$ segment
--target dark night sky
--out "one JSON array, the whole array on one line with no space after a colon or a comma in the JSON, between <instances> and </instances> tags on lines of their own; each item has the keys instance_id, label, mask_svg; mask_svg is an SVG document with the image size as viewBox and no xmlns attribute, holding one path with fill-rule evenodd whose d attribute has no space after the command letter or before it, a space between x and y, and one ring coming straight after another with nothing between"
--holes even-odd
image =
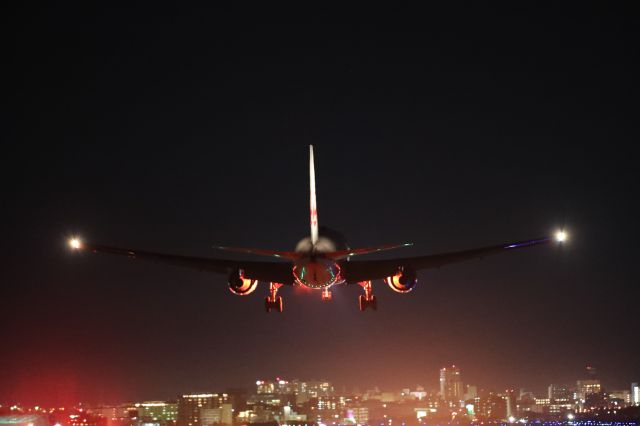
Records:
<instances>
[{"instance_id":1,"label":"dark night sky","mask_svg":"<svg viewBox=\"0 0 640 426\"><path fill-rule=\"evenodd\" d=\"M83 9L20 9L1 17L10 34L7 122L3 129L0 348L0 400L47 403L168 398L185 391L222 390L233 385L249 385L258 377L328 378L341 387L437 385L437 369L446 364L459 363L465 382L496 389L524 386L540 391L551 382L574 382L588 362L598 367L607 388L625 388L640 377L638 302L638 162L632 146L638 142L638 15L625 9L381 10L366 14L340 12L341 23L332 22L329 12L259 10L249 10ZM358 288L337 288L332 304L322 304L319 295L284 289L285 314L264 314L262 285L253 297L239 298L228 293L226 277L107 256L75 255L66 251L65 238L74 232L99 243L205 256L214 255L213 244L290 249L308 232L307 144L316 145L319 222L343 231L353 246L415 241L403 254L425 254L537 237L564 225L572 236L565 248L545 247L420 273L420 286L409 296L398 295L377 282L378 313L357 311Z\"/></svg>"}]
</instances>

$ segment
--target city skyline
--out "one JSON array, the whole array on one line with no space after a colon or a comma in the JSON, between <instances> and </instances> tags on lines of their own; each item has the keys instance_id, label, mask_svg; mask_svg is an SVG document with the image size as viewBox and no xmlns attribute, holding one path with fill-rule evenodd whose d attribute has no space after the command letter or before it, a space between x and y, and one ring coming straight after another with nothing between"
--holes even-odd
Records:
<instances>
[{"instance_id":1,"label":"city skyline","mask_svg":"<svg viewBox=\"0 0 640 426\"><path fill-rule=\"evenodd\" d=\"M110 403L130 401L148 401L157 400L170 401L183 395L218 394L228 393L230 389L250 391L256 387L256 394L267 393L289 393L282 389L287 389L295 383L301 382L323 384L329 386L331 394L353 395L366 393L376 389L395 392L405 389L422 389L426 394L438 395L445 401L451 401L462 400L469 391L468 386L474 387L473 392L492 392L501 393L506 392L510 389L520 392L529 392L538 397L552 394L552 388L559 388L555 392L570 391L578 395L587 393L610 392L630 388L633 398L633 387L638 384L640 380L631 377L628 382L614 384L594 372L595 368L590 365L584 366L582 374L577 376L572 380L552 380L542 387L534 387L527 383L512 383L508 386L498 387L493 387L470 380L463 374L464 370L455 365L448 365L437 370L437 382L407 383L396 386L388 386L374 381L372 385L365 385L354 383L348 383L321 377L317 378L292 378L285 376L274 376L270 378L263 376L249 382L205 387L192 387L187 391L171 395L167 393L157 392L147 396L139 395L135 397L126 399L105 399L101 400L79 399L75 401L68 401L64 403ZM22 401L12 400L0 400L5 405L17 402L43 406L43 401L27 400Z\"/></svg>"},{"instance_id":2,"label":"city skyline","mask_svg":"<svg viewBox=\"0 0 640 426\"><path fill-rule=\"evenodd\" d=\"M566 422L579 424L584 421L610 421L635 423L640 420L640 384L635 382L627 389L604 390L594 368L587 367L588 378L576 381L574 385L549 384L546 395L537 395L525 389L496 392L463 383L460 369L454 366L440 368L440 391L433 393L420 386L391 391L377 388L352 393L337 390L331 382L278 378L256 380L253 389L234 388L224 392L202 392L183 394L168 400L145 400L111 403L88 403L62 407L33 406L0 404L0 424L44 426L47 422L56 426L206 426L257 423L358 425L399 422L404 425L446 421L467 424L489 422L515 423Z\"/></svg>"}]
</instances>

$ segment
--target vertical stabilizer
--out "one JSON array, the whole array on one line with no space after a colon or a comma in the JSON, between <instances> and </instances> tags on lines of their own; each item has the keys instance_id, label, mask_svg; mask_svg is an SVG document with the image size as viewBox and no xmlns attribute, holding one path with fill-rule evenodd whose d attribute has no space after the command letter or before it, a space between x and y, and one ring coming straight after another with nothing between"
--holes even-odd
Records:
<instances>
[{"instance_id":1,"label":"vertical stabilizer","mask_svg":"<svg viewBox=\"0 0 640 426\"><path fill-rule=\"evenodd\" d=\"M311 238L311 242L314 248L318 240L318 219L317 215L316 192L315 177L314 158L313 145L310 145L309 148L310 152L309 163L310 185L310 216Z\"/></svg>"}]
</instances>

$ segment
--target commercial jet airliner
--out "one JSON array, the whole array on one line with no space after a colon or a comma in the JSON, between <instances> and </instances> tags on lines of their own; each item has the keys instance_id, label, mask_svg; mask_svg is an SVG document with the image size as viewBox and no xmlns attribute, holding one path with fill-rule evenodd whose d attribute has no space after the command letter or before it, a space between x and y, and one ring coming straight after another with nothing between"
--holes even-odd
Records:
<instances>
[{"instance_id":1,"label":"commercial jet airliner","mask_svg":"<svg viewBox=\"0 0 640 426\"><path fill-rule=\"evenodd\" d=\"M549 243L553 241L561 243L567 238L564 231L557 232L555 236L502 244L468 250L421 256L379 260L352 260L356 256L408 246L412 243L352 249L333 238L319 228L316 199L314 159L313 146L310 146L309 171L310 175L310 236L303 238L297 245L294 251L280 251L248 248L218 247L223 250L277 258L273 261L235 260L216 258L195 257L97 245L85 242L76 237L69 239L69 246L75 250L85 250L96 253L106 253L126 256L130 258L161 262L198 270L202 270L228 275L228 288L234 295L245 296L255 292L259 282L269 283L268 295L265 300L265 311L283 312L283 301L277 291L283 286L297 286L320 291L322 300L331 300L333 286L345 284L356 284L362 287L364 293L359 296L359 309L364 312L368 307L377 311L377 299L373 293L372 280L382 279L394 292L407 293L413 290L417 283L417 270L437 268L450 264Z\"/></svg>"}]
</instances>

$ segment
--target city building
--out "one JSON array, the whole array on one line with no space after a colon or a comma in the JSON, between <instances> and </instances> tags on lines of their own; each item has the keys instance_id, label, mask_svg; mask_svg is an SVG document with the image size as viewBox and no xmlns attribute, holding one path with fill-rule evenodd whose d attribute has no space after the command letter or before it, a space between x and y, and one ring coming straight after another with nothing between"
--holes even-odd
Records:
<instances>
[{"instance_id":1,"label":"city building","mask_svg":"<svg viewBox=\"0 0 640 426\"><path fill-rule=\"evenodd\" d=\"M368 424L369 420L369 411L368 407L360 406L355 406L346 410L346 413L344 421L345 424L349 424L364 425Z\"/></svg>"},{"instance_id":2,"label":"city building","mask_svg":"<svg viewBox=\"0 0 640 426\"><path fill-rule=\"evenodd\" d=\"M626 407L631 405L631 392L628 390L613 390L608 393L609 404L612 408L615 407Z\"/></svg>"},{"instance_id":3,"label":"city building","mask_svg":"<svg viewBox=\"0 0 640 426\"><path fill-rule=\"evenodd\" d=\"M473 385L467 385L465 386L466 390L462 398L466 401L469 400L474 400L478 395L478 390L477 386Z\"/></svg>"},{"instance_id":4,"label":"city building","mask_svg":"<svg viewBox=\"0 0 640 426\"><path fill-rule=\"evenodd\" d=\"M572 393L570 389L565 385L552 384L548 386L548 396L549 400L553 403L564 403L572 401Z\"/></svg>"},{"instance_id":5,"label":"city building","mask_svg":"<svg viewBox=\"0 0 640 426\"><path fill-rule=\"evenodd\" d=\"M601 391L601 385L599 379L588 379L584 380L577 380L577 387L575 397L580 403L585 403L588 396L594 394L599 394Z\"/></svg>"},{"instance_id":6,"label":"city building","mask_svg":"<svg viewBox=\"0 0 640 426\"><path fill-rule=\"evenodd\" d=\"M121 405L106 406L102 406L92 407L87 410L90 414L103 418L107 420L111 423L116 422L124 422L128 421L137 416L135 406L130 404L119 404Z\"/></svg>"},{"instance_id":7,"label":"city building","mask_svg":"<svg viewBox=\"0 0 640 426\"><path fill-rule=\"evenodd\" d=\"M217 408L201 408L200 413L200 426L209 426L217 424L229 425L233 423L233 412L232 405L228 403L223 403Z\"/></svg>"},{"instance_id":8,"label":"city building","mask_svg":"<svg viewBox=\"0 0 640 426\"><path fill-rule=\"evenodd\" d=\"M206 394L186 394L179 397L177 405L178 412L177 415L177 426L199 426L201 422L201 410L203 409L220 408L222 404L227 404L231 402L228 394L216 394L208 393Z\"/></svg>"},{"instance_id":9,"label":"city building","mask_svg":"<svg viewBox=\"0 0 640 426\"><path fill-rule=\"evenodd\" d=\"M536 413L548 413L549 411L549 407L552 401L548 398L534 398L535 404L533 408L530 410Z\"/></svg>"},{"instance_id":10,"label":"city building","mask_svg":"<svg viewBox=\"0 0 640 426\"><path fill-rule=\"evenodd\" d=\"M178 404L159 401L149 401L134 404L138 413L138 417L141 423L157 423L161 425L168 425L173 424L177 421L178 413Z\"/></svg>"},{"instance_id":11,"label":"city building","mask_svg":"<svg viewBox=\"0 0 640 426\"><path fill-rule=\"evenodd\" d=\"M640 384L636 382L631 384L631 401L632 405L636 406L640 406Z\"/></svg>"},{"instance_id":12,"label":"city building","mask_svg":"<svg viewBox=\"0 0 640 426\"><path fill-rule=\"evenodd\" d=\"M274 380L256 380L256 394L276 394L280 395L285 394L294 394L294 388L293 384L286 380L282 379L278 377Z\"/></svg>"},{"instance_id":13,"label":"city building","mask_svg":"<svg viewBox=\"0 0 640 426\"><path fill-rule=\"evenodd\" d=\"M477 397L474 406L474 412L477 417L483 419L499 420L507 418L507 405L504 398L494 393L490 393L484 397Z\"/></svg>"},{"instance_id":14,"label":"city building","mask_svg":"<svg viewBox=\"0 0 640 426\"><path fill-rule=\"evenodd\" d=\"M290 381L280 378L273 380L256 380L256 393L259 395L295 395L295 404L303 404L312 398L323 397L331 397L334 393L334 388L330 382L322 380L320 381L300 381L296 379Z\"/></svg>"},{"instance_id":15,"label":"city building","mask_svg":"<svg viewBox=\"0 0 640 426\"><path fill-rule=\"evenodd\" d=\"M515 417L517 414L517 407L515 389L506 389L504 398L506 405L506 418Z\"/></svg>"},{"instance_id":16,"label":"city building","mask_svg":"<svg viewBox=\"0 0 640 426\"><path fill-rule=\"evenodd\" d=\"M281 424L285 424L288 425L292 422L306 422L307 418L306 414L300 414L294 411L291 406L287 405L282 408L282 411L280 415L276 416L276 420Z\"/></svg>"},{"instance_id":17,"label":"city building","mask_svg":"<svg viewBox=\"0 0 640 426\"><path fill-rule=\"evenodd\" d=\"M440 395L443 400L457 405L462 400L463 394L463 385L459 368L454 365L450 367L445 367L440 369Z\"/></svg>"}]
</instances>

